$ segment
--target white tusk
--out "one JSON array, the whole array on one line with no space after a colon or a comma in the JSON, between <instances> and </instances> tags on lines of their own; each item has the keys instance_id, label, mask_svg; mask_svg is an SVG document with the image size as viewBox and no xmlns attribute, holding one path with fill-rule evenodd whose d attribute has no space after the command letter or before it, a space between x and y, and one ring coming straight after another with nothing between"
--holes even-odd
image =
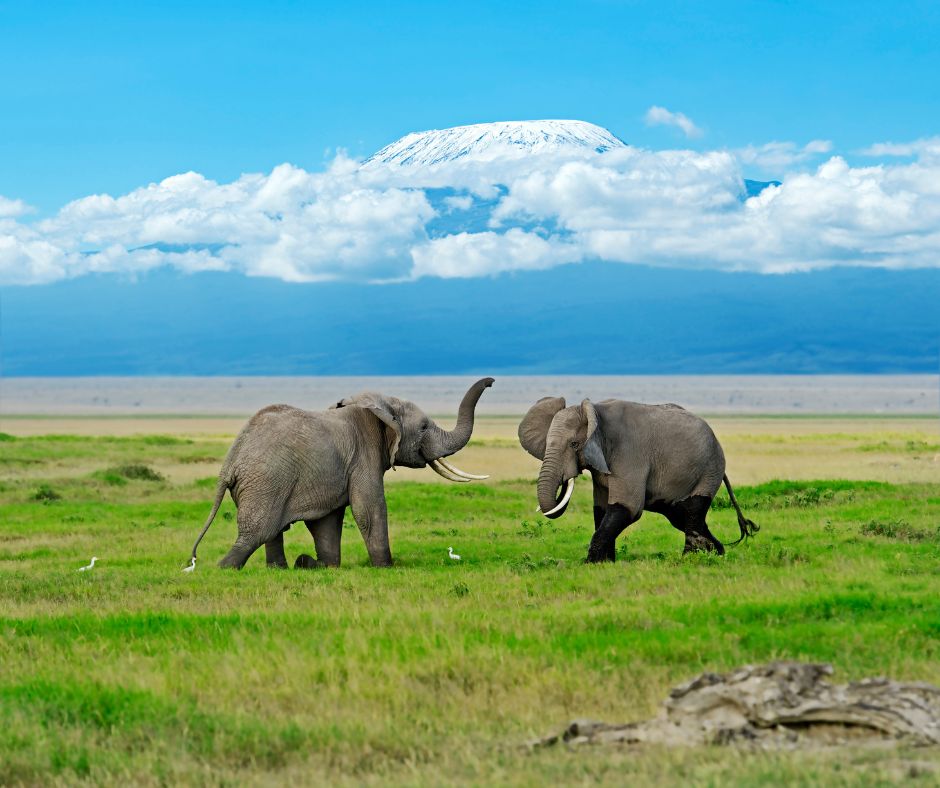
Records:
<instances>
[{"instance_id":1,"label":"white tusk","mask_svg":"<svg viewBox=\"0 0 940 788\"><path fill-rule=\"evenodd\" d=\"M443 467L455 475L470 480L484 480L490 477L487 475L476 475L465 472L455 467L448 463L442 458L438 458L436 461Z\"/></svg>"},{"instance_id":2,"label":"white tusk","mask_svg":"<svg viewBox=\"0 0 940 788\"><path fill-rule=\"evenodd\" d=\"M463 483L468 483L470 480L455 475L438 464L438 460L431 460L428 464L433 470L444 478L454 482Z\"/></svg>"},{"instance_id":3,"label":"white tusk","mask_svg":"<svg viewBox=\"0 0 940 788\"><path fill-rule=\"evenodd\" d=\"M574 479L573 477L568 480L565 492L562 499L553 509L548 512L544 513L544 516L549 516L562 509L566 506L569 501L573 491L574 483Z\"/></svg>"}]
</instances>

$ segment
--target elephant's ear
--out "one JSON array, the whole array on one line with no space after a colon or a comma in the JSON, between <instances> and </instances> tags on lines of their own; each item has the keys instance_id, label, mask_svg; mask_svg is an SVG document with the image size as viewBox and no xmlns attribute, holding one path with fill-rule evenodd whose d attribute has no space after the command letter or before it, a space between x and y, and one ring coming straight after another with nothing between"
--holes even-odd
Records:
<instances>
[{"instance_id":1,"label":"elephant's ear","mask_svg":"<svg viewBox=\"0 0 940 788\"><path fill-rule=\"evenodd\" d=\"M383 423L390 464L393 468L402 435L402 429L401 424L389 399L381 394L367 392L343 399L335 407L340 408L352 405L357 405L368 410Z\"/></svg>"},{"instance_id":2,"label":"elephant's ear","mask_svg":"<svg viewBox=\"0 0 940 788\"><path fill-rule=\"evenodd\" d=\"M518 428L518 434L521 445L528 453L540 460L544 459L547 434L550 426L555 415L566 406L565 398L561 397L546 397L541 399L529 409Z\"/></svg>"},{"instance_id":3,"label":"elephant's ear","mask_svg":"<svg viewBox=\"0 0 940 788\"><path fill-rule=\"evenodd\" d=\"M586 398L581 404L582 417L587 425L585 442L582 451L585 463L590 467L603 474L609 474L610 470L603 452L603 435L599 425L599 421L595 406Z\"/></svg>"}]
</instances>

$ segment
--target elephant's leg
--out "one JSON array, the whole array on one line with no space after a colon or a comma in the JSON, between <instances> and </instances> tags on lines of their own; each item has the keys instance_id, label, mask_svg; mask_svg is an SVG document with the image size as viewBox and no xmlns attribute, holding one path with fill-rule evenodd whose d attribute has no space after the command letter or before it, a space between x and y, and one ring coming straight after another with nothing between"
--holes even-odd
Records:
<instances>
[{"instance_id":1,"label":"elephant's leg","mask_svg":"<svg viewBox=\"0 0 940 788\"><path fill-rule=\"evenodd\" d=\"M353 485L350 491L350 507L366 546L372 565L378 567L390 567L392 563L388 534L387 509L382 480Z\"/></svg>"},{"instance_id":2,"label":"elephant's leg","mask_svg":"<svg viewBox=\"0 0 940 788\"><path fill-rule=\"evenodd\" d=\"M672 505L676 511L675 518L682 523L685 534L685 542L684 553L705 551L706 552L716 552L719 556L725 553L724 546L711 532L706 522L706 517L712 499L705 496L695 496ZM674 518L670 517L671 523Z\"/></svg>"},{"instance_id":3,"label":"elephant's leg","mask_svg":"<svg viewBox=\"0 0 940 788\"><path fill-rule=\"evenodd\" d=\"M259 536L252 535L244 537L239 536L234 545L218 564L222 568L228 568L241 569L254 552L263 544L263 539Z\"/></svg>"},{"instance_id":4,"label":"elephant's leg","mask_svg":"<svg viewBox=\"0 0 940 788\"><path fill-rule=\"evenodd\" d=\"M615 559L614 543L616 539L625 528L637 520L642 512L641 508L634 513L621 504L616 503L609 506L600 526L595 532L590 545L587 558L587 562L594 562L611 561Z\"/></svg>"},{"instance_id":5,"label":"elephant's leg","mask_svg":"<svg viewBox=\"0 0 940 788\"><path fill-rule=\"evenodd\" d=\"M683 554L696 550L695 544L695 540L690 538L690 530L687 511L675 504L660 502L655 502L648 506L649 510L664 515L673 527L681 532L685 535L685 545Z\"/></svg>"},{"instance_id":6,"label":"elephant's leg","mask_svg":"<svg viewBox=\"0 0 940 788\"><path fill-rule=\"evenodd\" d=\"M345 511L345 505L317 520L304 521L315 542L318 563L323 566L338 567L341 562L341 547L342 527Z\"/></svg>"},{"instance_id":7,"label":"elephant's leg","mask_svg":"<svg viewBox=\"0 0 940 788\"><path fill-rule=\"evenodd\" d=\"M608 501L608 489L602 486L595 481L593 485L593 496L594 502L593 511L595 532L599 530L602 524L607 511ZM612 540L609 545L608 553L605 560L615 561L616 557L616 552L615 541Z\"/></svg>"},{"instance_id":8,"label":"elephant's leg","mask_svg":"<svg viewBox=\"0 0 940 788\"><path fill-rule=\"evenodd\" d=\"M283 537L284 531L281 531L272 539L265 543L266 559L266 565L270 568L288 568L287 560L284 551L284 541Z\"/></svg>"},{"instance_id":9,"label":"elephant's leg","mask_svg":"<svg viewBox=\"0 0 940 788\"><path fill-rule=\"evenodd\" d=\"M253 507L248 505L242 505L238 510L237 520L238 524L238 536L234 545L219 563L219 567L241 569L250 557L259 547L282 533L283 525L280 520L282 515L282 506Z\"/></svg>"}]
</instances>

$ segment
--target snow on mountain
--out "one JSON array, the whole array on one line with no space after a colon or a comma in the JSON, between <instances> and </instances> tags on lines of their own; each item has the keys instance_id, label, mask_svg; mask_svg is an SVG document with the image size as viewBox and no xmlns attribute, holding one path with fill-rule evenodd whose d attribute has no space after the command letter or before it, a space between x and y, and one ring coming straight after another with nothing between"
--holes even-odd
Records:
<instances>
[{"instance_id":1,"label":"snow on mountain","mask_svg":"<svg viewBox=\"0 0 940 788\"><path fill-rule=\"evenodd\" d=\"M495 122L411 133L381 149L366 160L363 165L391 164L409 166L427 166L462 160L489 161L507 156L516 157L535 153L556 152L591 152L600 153L611 149L627 147L625 143L606 129L587 122L575 120L536 120Z\"/></svg>"}]
</instances>

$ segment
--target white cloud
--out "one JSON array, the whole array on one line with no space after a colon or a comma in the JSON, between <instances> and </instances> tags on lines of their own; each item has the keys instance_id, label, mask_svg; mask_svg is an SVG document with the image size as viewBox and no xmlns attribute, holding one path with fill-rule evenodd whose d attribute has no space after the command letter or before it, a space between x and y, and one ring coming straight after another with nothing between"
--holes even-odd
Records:
<instances>
[{"instance_id":1,"label":"white cloud","mask_svg":"<svg viewBox=\"0 0 940 788\"><path fill-rule=\"evenodd\" d=\"M466 278L490 275L511 270L538 270L580 260L583 254L577 246L556 238L549 238L517 228L512 228L503 234L490 231L475 233L459 233L432 240L411 250L414 263L412 277L435 276L446 278Z\"/></svg>"},{"instance_id":2,"label":"white cloud","mask_svg":"<svg viewBox=\"0 0 940 788\"><path fill-rule=\"evenodd\" d=\"M687 138L694 138L702 136L702 130L694 124L694 122L683 113L679 112L672 112L666 108L654 105L649 108L644 117L644 119L647 125L665 125L674 126L682 130L682 131Z\"/></svg>"},{"instance_id":3,"label":"white cloud","mask_svg":"<svg viewBox=\"0 0 940 788\"><path fill-rule=\"evenodd\" d=\"M752 145L735 151L736 157L744 164L753 165L765 171L772 172L781 172L795 165L830 152L833 146L829 140L814 140L801 147L793 142L780 142L776 141L757 146Z\"/></svg>"},{"instance_id":4,"label":"white cloud","mask_svg":"<svg viewBox=\"0 0 940 788\"><path fill-rule=\"evenodd\" d=\"M447 196L443 201L449 212L464 211L472 207L473 203L473 198L468 195L463 195L461 196Z\"/></svg>"},{"instance_id":5,"label":"white cloud","mask_svg":"<svg viewBox=\"0 0 940 788\"><path fill-rule=\"evenodd\" d=\"M910 142L904 143L883 142L874 144L859 151L862 155L879 158L888 157L907 157L916 156L935 159L940 158L940 135L929 138L924 138Z\"/></svg>"},{"instance_id":6,"label":"white cloud","mask_svg":"<svg viewBox=\"0 0 940 788\"><path fill-rule=\"evenodd\" d=\"M32 212L33 209L20 199L13 200L0 195L0 219L16 217Z\"/></svg>"},{"instance_id":7,"label":"white cloud","mask_svg":"<svg viewBox=\"0 0 940 788\"><path fill-rule=\"evenodd\" d=\"M882 143L867 150L873 155L913 157L911 161L888 160L857 168L835 155L808 169L808 162L831 151L830 142L772 143L739 151L643 150L631 146L601 154L549 154L496 162L462 161L426 169L364 168L341 154L325 172L312 173L284 163L267 174L247 174L229 183L217 183L196 173L183 173L119 196L91 195L68 204L51 218L30 222L23 201L0 198L0 283L9 284L43 283L94 272L138 272L165 265L184 271L227 270L294 281L341 279L384 281L430 276L474 277L515 270L533 270L586 260L783 273L836 265L940 268L940 137L901 145ZM745 200L744 167L771 166L781 183ZM451 187L441 196L437 213L424 189ZM489 199L489 213L467 210Z\"/></svg>"}]
</instances>

